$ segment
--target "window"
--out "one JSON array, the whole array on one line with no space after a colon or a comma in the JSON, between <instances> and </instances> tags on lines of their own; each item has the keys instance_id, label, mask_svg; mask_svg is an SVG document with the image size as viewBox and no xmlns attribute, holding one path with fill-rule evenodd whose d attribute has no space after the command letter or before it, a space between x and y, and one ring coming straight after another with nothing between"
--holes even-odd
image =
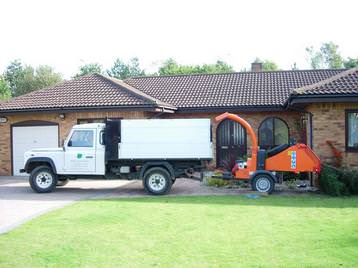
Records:
<instances>
[{"instance_id":1,"label":"window","mask_svg":"<svg viewBox=\"0 0 358 268\"><path fill-rule=\"evenodd\" d=\"M264 149L270 149L276 146L283 144L287 144L289 141L289 131L286 122L281 119L277 118L266 118L261 124L259 128L258 137L259 135L259 146Z\"/></svg>"},{"instance_id":2,"label":"window","mask_svg":"<svg viewBox=\"0 0 358 268\"><path fill-rule=\"evenodd\" d=\"M356 111L347 111L346 114L346 146L348 151L358 151L358 110L354 110Z\"/></svg>"},{"instance_id":3,"label":"window","mask_svg":"<svg viewBox=\"0 0 358 268\"><path fill-rule=\"evenodd\" d=\"M93 147L93 131L91 130L75 130L72 135L70 141L68 142L68 146L71 147Z\"/></svg>"}]
</instances>

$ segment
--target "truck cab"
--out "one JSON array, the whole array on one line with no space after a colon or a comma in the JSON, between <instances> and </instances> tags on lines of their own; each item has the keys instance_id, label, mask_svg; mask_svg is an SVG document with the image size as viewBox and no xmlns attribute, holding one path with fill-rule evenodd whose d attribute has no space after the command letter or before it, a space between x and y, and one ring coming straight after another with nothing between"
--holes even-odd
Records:
<instances>
[{"instance_id":1,"label":"truck cab","mask_svg":"<svg viewBox=\"0 0 358 268\"><path fill-rule=\"evenodd\" d=\"M41 164L50 165L58 175L105 175L105 149L103 136L105 124L84 124L74 126L65 140L62 148L54 148L34 149L26 152L24 156L25 163L25 167L23 171L29 171L33 166Z\"/></svg>"}]
</instances>

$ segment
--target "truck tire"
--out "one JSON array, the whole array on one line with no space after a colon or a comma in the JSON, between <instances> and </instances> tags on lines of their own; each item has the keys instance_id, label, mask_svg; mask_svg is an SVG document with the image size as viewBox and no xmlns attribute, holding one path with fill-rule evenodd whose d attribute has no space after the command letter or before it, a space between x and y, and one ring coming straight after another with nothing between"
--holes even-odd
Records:
<instances>
[{"instance_id":1,"label":"truck tire","mask_svg":"<svg viewBox=\"0 0 358 268\"><path fill-rule=\"evenodd\" d=\"M146 191L151 194L156 195L162 195L166 193L171 189L172 183L172 179L168 171L165 169L161 167L152 167L145 172L143 179L143 185Z\"/></svg>"},{"instance_id":2,"label":"truck tire","mask_svg":"<svg viewBox=\"0 0 358 268\"><path fill-rule=\"evenodd\" d=\"M29 181L31 187L35 192L40 193L47 193L51 192L55 189L57 182L57 175L53 173L52 169L50 167L46 166L39 166L32 170L30 174Z\"/></svg>"},{"instance_id":3,"label":"truck tire","mask_svg":"<svg viewBox=\"0 0 358 268\"><path fill-rule=\"evenodd\" d=\"M254 191L258 191L258 192L271 194L273 192L275 184L274 180L269 175L265 174L257 174L251 181L252 188Z\"/></svg>"},{"instance_id":4,"label":"truck tire","mask_svg":"<svg viewBox=\"0 0 358 268\"><path fill-rule=\"evenodd\" d=\"M57 187L61 187L67 185L67 184L69 181L69 179L64 179L66 180L58 180L56 185Z\"/></svg>"}]
</instances>

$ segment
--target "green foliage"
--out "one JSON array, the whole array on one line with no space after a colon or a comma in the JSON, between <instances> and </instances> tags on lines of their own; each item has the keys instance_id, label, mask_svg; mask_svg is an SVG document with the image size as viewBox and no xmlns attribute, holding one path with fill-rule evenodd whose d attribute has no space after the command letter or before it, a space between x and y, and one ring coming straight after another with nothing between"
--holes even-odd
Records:
<instances>
[{"instance_id":1,"label":"green foliage","mask_svg":"<svg viewBox=\"0 0 358 268\"><path fill-rule=\"evenodd\" d=\"M279 70L279 68L277 64L273 61L266 59L262 61L260 58L256 57L255 61L253 62L256 63L262 63L262 70L265 71L275 71Z\"/></svg>"},{"instance_id":2,"label":"green foliage","mask_svg":"<svg viewBox=\"0 0 358 268\"><path fill-rule=\"evenodd\" d=\"M323 69L327 68L336 69L342 68L343 64L343 59L338 50L339 46L335 44L332 42L326 42L328 43L323 43L318 51L315 50L312 46L306 48L306 52L308 53L309 57L310 64L313 69Z\"/></svg>"},{"instance_id":3,"label":"green foliage","mask_svg":"<svg viewBox=\"0 0 358 268\"><path fill-rule=\"evenodd\" d=\"M0 100L7 100L11 98L11 92L10 87L8 83L4 78L3 76L0 76Z\"/></svg>"},{"instance_id":4,"label":"green foliage","mask_svg":"<svg viewBox=\"0 0 358 268\"><path fill-rule=\"evenodd\" d=\"M320 187L322 191L328 194L335 196L348 195L352 194L357 195L358 193L358 171L354 170L344 169L339 169L326 165L324 165L319 178Z\"/></svg>"},{"instance_id":5,"label":"green foliage","mask_svg":"<svg viewBox=\"0 0 358 268\"><path fill-rule=\"evenodd\" d=\"M97 63L90 63L88 64L87 64L80 66L79 71L74 77L76 78L79 77L86 75L98 73L99 74L103 73L102 72L102 65L101 65Z\"/></svg>"},{"instance_id":6,"label":"green foliage","mask_svg":"<svg viewBox=\"0 0 358 268\"><path fill-rule=\"evenodd\" d=\"M114 77L120 79L125 79L129 77L144 76L145 74L144 70L141 69L139 63L139 59L135 57L131 59L130 60L130 61L126 63L121 60L118 57L115 61L111 69L107 70L107 74L112 77Z\"/></svg>"},{"instance_id":7,"label":"green foliage","mask_svg":"<svg viewBox=\"0 0 358 268\"><path fill-rule=\"evenodd\" d=\"M339 178L339 174L333 169L325 166L321 172L319 179L319 184L322 191L327 194L334 196L341 196L346 194L347 193L345 185L337 178Z\"/></svg>"},{"instance_id":8,"label":"green foliage","mask_svg":"<svg viewBox=\"0 0 358 268\"><path fill-rule=\"evenodd\" d=\"M217 62L213 64L195 65L182 65L177 63L174 59L170 58L170 59L166 60L160 68L159 66L158 74L161 75L166 75L189 74L212 73L219 73L234 72L233 67L229 65L223 61L218 60Z\"/></svg>"},{"instance_id":9,"label":"green foliage","mask_svg":"<svg viewBox=\"0 0 358 268\"><path fill-rule=\"evenodd\" d=\"M49 66L45 65L39 65L36 69L29 65L24 65L20 60L15 60L9 64L4 73L5 80L9 83L11 92L14 97L28 93L32 91L44 88L58 83L62 81L62 77L61 74L54 72L53 68Z\"/></svg>"},{"instance_id":10,"label":"green foliage","mask_svg":"<svg viewBox=\"0 0 358 268\"><path fill-rule=\"evenodd\" d=\"M209 186L216 187L223 187L228 185L230 183L226 180L215 178L209 178L206 180L206 184Z\"/></svg>"},{"instance_id":11,"label":"green foliage","mask_svg":"<svg viewBox=\"0 0 358 268\"><path fill-rule=\"evenodd\" d=\"M356 59L348 57L348 59L344 60L344 62L343 63L345 68L353 68L358 67L358 58L354 58Z\"/></svg>"}]
</instances>

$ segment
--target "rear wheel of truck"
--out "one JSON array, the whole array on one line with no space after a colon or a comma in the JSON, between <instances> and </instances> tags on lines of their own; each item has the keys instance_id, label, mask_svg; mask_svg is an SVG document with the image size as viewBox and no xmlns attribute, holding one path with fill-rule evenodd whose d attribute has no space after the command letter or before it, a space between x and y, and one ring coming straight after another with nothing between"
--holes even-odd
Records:
<instances>
[{"instance_id":1,"label":"rear wheel of truck","mask_svg":"<svg viewBox=\"0 0 358 268\"><path fill-rule=\"evenodd\" d=\"M143 184L146 191L152 194L157 195L161 195L166 193L171 189L172 183L172 179L169 173L166 169L159 167L155 167L148 169L145 173L143 179Z\"/></svg>"},{"instance_id":2,"label":"rear wheel of truck","mask_svg":"<svg viewBox=\"0 0 358 268\"><path fill-rule=\"evenodd\" d=\"M40 193L47 193L51 192L55 189L57 182L57 175L53 173L52 169L50 167L46 166L39 166L32 170L30 174L29 181L31 187L35 192Z\"/></svg>"},{"instance_id":3,"label":"rear wheel of truck","mask_svg":"<svg viewBox=\"0 0 358 268\"><path fill-rule=\"evenodd\" d=\"M274 186L275 184L273 179L269 175L265 174L258 174L253 178L251 182L252 188L255 192L256 191L263 193L267 193L270 194L274 190Z\"/></svg>"}]
</instances>

